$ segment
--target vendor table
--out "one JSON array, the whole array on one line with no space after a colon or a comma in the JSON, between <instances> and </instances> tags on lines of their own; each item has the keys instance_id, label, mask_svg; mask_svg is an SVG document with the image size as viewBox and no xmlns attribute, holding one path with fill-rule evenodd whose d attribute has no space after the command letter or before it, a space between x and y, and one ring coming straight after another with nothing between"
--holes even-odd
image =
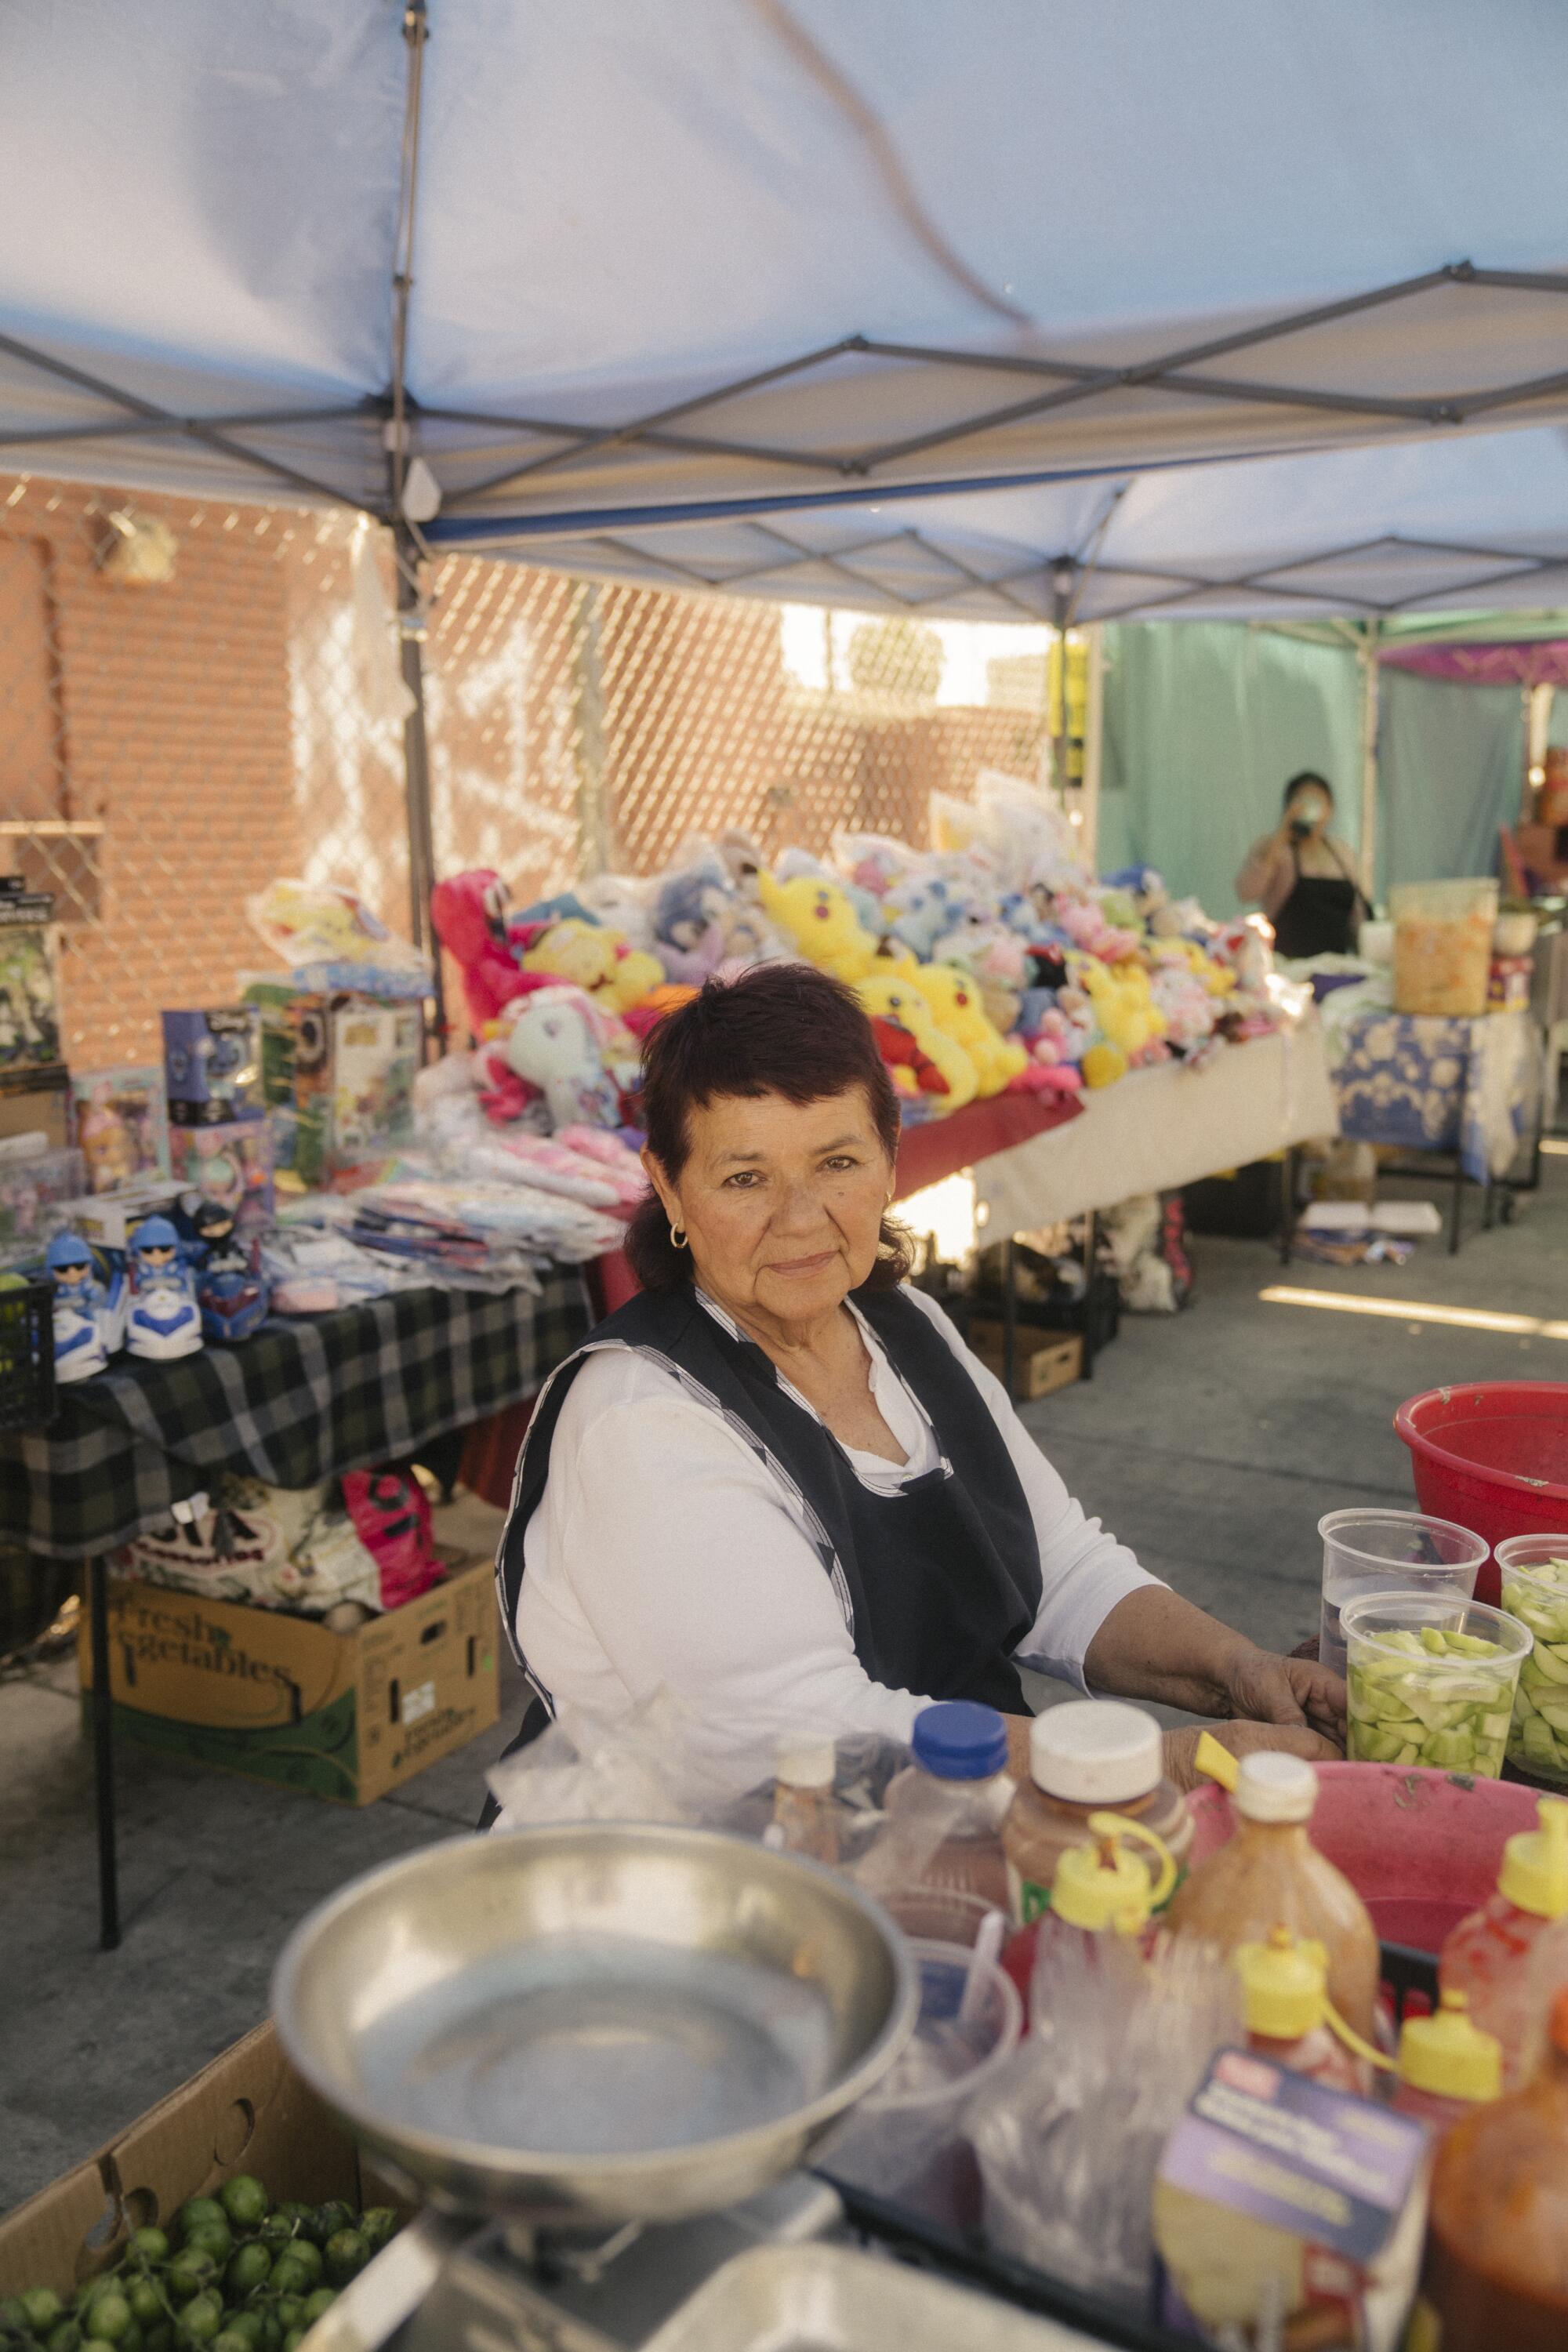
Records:
<instances>
[{"instance_id":1,"label":"vendor table","mask_svg":"<svg viewBox=\"0 0 1568 2352\"><path fill-rule=\"evenodd\" d=\"M285 1487L307 1486L343 1470L406 1458L425 1444L530 1395L585 1334L592 1321L584 1280L577 1269L555 1268L542 1276L540 1297L416 1288L310 1318L273 1319L242 1347L214 1346L168 1364L118 1359L109 1371L63 1391L47 1431L0 1438L0 1527L36 1554L87 1561L92 1651L101 1942L108 1950L120 1942L108 1639L106 1555L230 1470Z\"/></svg>"},{"instance_id":2,"label":"vendor table","mask_svg":"<svg viewBox=\"0 0 1568 2352\"><path fill-rule=\"evenodd\" d=\"M1483 1188L1486 1222L1490 1223L1491 1186L1507 1176L1521 1149L1535 1133L1541 1102L1541 1033L1531 1013L1522 1009L1469 1019L1404 1014L1376 1009L1353 1014L1341 1026L1333 1075L1341 1132L1347 1138L1394 1150L1450 1155L1454 1163L1449 1247L1455 1253L1459 1245L1463 1183L1468 1180Z\"/></svg>"},{"instance_id":3,"label":"vendor table","mask_svg":"<svg viewBox=\"0 0 1568 2352\"><path fill-rule=\"evenodd\" d=\"M1311 1018L1273 1034L1223 1047L1195 1066L1172 1062L1139 1070L1089 1097L1081 1118L975 1163L976 1192L993 1234L1011 1234L1106 1209L1141 1193L1163 1192L1271 1155L1311 1138L1334 1134L1338 1124L1321 1027Z\"/></svg>"}]
</instances>

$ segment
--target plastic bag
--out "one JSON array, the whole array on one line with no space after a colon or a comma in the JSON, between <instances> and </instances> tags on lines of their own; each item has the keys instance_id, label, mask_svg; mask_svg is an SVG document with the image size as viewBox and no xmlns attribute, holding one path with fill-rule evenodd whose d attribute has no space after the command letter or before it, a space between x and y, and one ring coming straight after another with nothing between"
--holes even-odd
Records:
<instances>
[{"instance_id":1,"label":"plastic bag","mask_svg":"<svg viewBox=\"0 0 1568 2352\"><path fill-rule=\"evenodd\" d=\"M1057 1956L1053 2016L1037 2020L1030 2039L995 2090L978 2098L966 2121L984 2179L985 2231L996 2248L1141 2313L1147 2308L1153 2256L1150 2208L1154 2173L1164 2144L1218 2049L1245 2041L1237 1980L1206 1945L1161 1940L1145 1967L1134 1944L1099 1938L1108 1954Z\"/></svg>"},{"instance_id":2,"label":"plastic bag","mask_svg":"<svg viewBox=\"0 0 1568 2352\"><path fill-rule=\"evenodd\" d=\"M500 1830L549 1823L603 1821L715 1826L732 1811L736 1799L735 1784L695 1751L692 1713L662 1685L624 1717L607 1722L585 1710L562 1704L555 1719L540 1737L491 1768L487 1779L502 1810L495 1827Z\"/></svg>"},{"instance_id":3,"label":"plastic bag","mask_svg":"<svg viewBox=\"0 0 1568 2352\"><path fill-rule=\"evenodd\" d=\"M376 1562L382 1606L391 1610L418 1597L444 1577L445 1567L435 1549L431 1505L414 1471L389 1467L343 1474L343 1502L362 1542Z\"/></svg>"},{"instance_id":4,"label":"plastic bag","mask_svg":"<svg viewBox=\"0 0 1568 2352\"><path fill-rule=\"evenodd\" d=\"M377 1565L347 1514L335 1479L303 1489L277 1489L255 1479L224 1472L215 1481L211 1495L176 1505L167 1524L139 1535L116 1558L117 1571L160 1586L195 1592L210 1598L321 1618L345 1601L375 1612L384 1607Z\"/></svg>"},{"instance_id":5,"label":"plastic bag","mask_svg":"<svg viewBox=\"0 0 1568 2352\"><path fill-rule=\"evenodd\" d=\"M1002 893L1026 890L1032 883L1087 882L1089 875L1080 836L1054 796L1024 780L996 771L982 770L977 776L973 801L967 803L934 790L930 800L931 837L934 849L966 852L984 860Z\"/></svg>"},{"instance_id":6,"label":"plastic bag","mask_svg":"<svg viewBox=\"0 0 1568 2352\"><path fill-rule=\"evenodd\" d=\"M391 997L424 996L433 986L432 964L414 946L392 933L359 895L342 886L308 883L296 878L280 878L247 901L247 913L258 937L302 984L314 989L348 988Z\"/></svg>"}]
</instances>

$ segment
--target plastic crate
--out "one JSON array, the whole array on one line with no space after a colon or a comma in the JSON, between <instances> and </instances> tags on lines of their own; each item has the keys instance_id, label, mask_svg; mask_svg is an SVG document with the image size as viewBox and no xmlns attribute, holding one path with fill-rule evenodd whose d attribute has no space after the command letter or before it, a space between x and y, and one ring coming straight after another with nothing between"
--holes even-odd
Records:
<instances>
[{"instance_id":1,"label":"plastic crate","mask_svg":"<svg viewBox=\"0 0 1568 2352\"><path fill-rule=\"evenodd\" d=\"M0 1433L43 1428L52 1418L55 1402L55 1386L52 1286L47 1279L25 1279L0 1286Z\"/></svg>"},{"instance_id":2,"label":"plastic crate","mask_svg":"<svg viewBox=\"0 0 1568 2352\"><path fill-rule=\"evenodd\" d=\"M1153 2318L1135 2317L1059 2279L986 2245L983 2235L929 2219L922 2213L872 2194L834 2175L830 2158L816 2168L841 2197L849 2222L866 2239L887 2246L900 2257L979 2285L1005 2300L1129 2352L1194 2352L1194 2337L1177 2334ZM1430 2011L1436 2001L1438 1967L1434 1954L1386 1943L1382 1948L1383 1980L1397 2021L1407 2011Z\"/></svg>"}]
</instances>

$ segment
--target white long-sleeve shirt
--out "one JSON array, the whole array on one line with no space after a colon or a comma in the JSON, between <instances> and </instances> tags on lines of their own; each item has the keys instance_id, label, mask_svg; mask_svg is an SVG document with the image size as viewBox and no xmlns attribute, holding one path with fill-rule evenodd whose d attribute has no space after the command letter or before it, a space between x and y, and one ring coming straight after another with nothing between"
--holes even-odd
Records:
<instances>
[{"instance_id":1,"label":"white long-sleeve shirt","mask_svg":"<svg viewBox=\"0 0 1568 2352\"><path fill-rule=\"evenodd\" d=\"M531 1674L550 1696L612 1722L664 1685L686 1706L699 1741L715 1762L757 1752L807 1725L822 1733L877 1732L905 1740L929 1696L874 1683L860 1665L835 1586L784 1490L743 1437L647 1356L618 1347L594 1353L577 1374L555 1425L545 1490L526 1531L516 1636ZM1040 1556L1043 1598L1034 1624L1015 1654L1019 1663L1083 1687L1083 1657L1106 1614L1132 1590L1157 1582L1074 1498L1021 1424L999 1381L971 1354L938 1305L913 1288L904 1294L931 1318L974 1382L1005 1442L1031 1512ZM846 1459L868 1489L887 1495L937 1465L941 1456L930 1422L863 1318L858 1318L870 1360L870 1384L879 1410L908 1457L903 1465L845 1447Z\"/></svg>"}]
</instances>

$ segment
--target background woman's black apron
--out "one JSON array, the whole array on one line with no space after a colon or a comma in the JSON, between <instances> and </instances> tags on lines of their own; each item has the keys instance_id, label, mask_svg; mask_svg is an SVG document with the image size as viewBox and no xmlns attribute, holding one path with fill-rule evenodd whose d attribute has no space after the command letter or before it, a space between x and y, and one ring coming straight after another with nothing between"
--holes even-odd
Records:
<instances>
[{"instance_id":1,"label":"background woman's black apron","mask_svg":"<svg viewBox=\"0 0 1568 2352\"><path fill-rule=\"evenodd\" d=\"M1353 951L1357 908L1365 903L1358 886L1349 877L1307 876L1300 872L1299 851L1292 850L1297 877L1289 896L1272 919L1276 953L1285 958L1302 959L1322 954L1348 954Z\"/></svg>"},{"instance_id":2,"label":"background woman's black apron","mask_svg":"<svg viewBox=\"0 0 1568 2352\"><path fill-rule=\"evenodd\" d=\"M754 1342L730 1335L684 1286L679 1292L642 1295L608 1318L550 1380L525 1440L496 1565L502 1619L514 1650L527 1528L544 1491L553 1435L570 1384L595 1351L627 1346L656 1362L752 1447L815 1547L840 1602L859 1663L872 1681L940 1698L974 1698L1013 1714L1027 1712L1012 1654L1036 1621L1043 1591L1039 1553L1026 1497L1001 1433L970 1375L925 1313L898 1290L859 1293L855 1301L932 1424L942 1462L893 1494L877 1494L860 1482L837 1439L786 1392L771 1360ZM537 1693L512 1748L537 1736L549 1718L550 1698L531 1673Z\"/></svg>"}]
</instances>

